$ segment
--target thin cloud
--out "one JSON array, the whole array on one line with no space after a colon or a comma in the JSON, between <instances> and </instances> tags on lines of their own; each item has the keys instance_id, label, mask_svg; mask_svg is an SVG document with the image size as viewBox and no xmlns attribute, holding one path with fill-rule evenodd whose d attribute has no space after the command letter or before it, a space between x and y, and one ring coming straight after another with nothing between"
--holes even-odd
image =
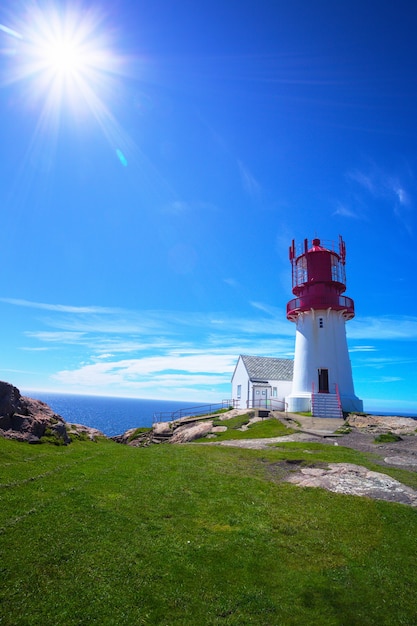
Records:
<instances>
[{"instance_id":1,"label":"thin cloud","mask_svg":"<svg viewBox=\"0 0 417 626\"><path fill-rule=\"evenodd\" d=\"M26 331L25 334L28 337L34 338L46 342L72 344L79 344L84 338L86 334L79 332L71 332L61 331L57 332L51 331Z\"/></svg>"},{"instance_id":2,"label":"thin cloud","mask_svg":"<svg viewBox=\"0 0 417 626\"><path fill-rule=\"evenodd\" d=\"M274 306L260 302L255 301L251 301L250 303L252 307L253 307L266 313L271 316L275 317L279 317L283 315L283 310Z\"/></svg>"},{"instance_id":3,"label":"thin cloud","mask_svg":"<svg viewBox=\"0 0 417 626\"><path fill-rule=\"evenodd\" d=\"M417 340L417 317L407 316L399 316L395 317L385 316L381 316L376 318L370 317L355 318L347 327L348 338L355 339L401 340Z\"/></svg>"},{"instance_id":4,"label":"thin cloud","mask_svg":"<svg viewBox=\"0 0 417 626\"><path fill-rule=\"evenodd\" d=\"M236 280L232 278L226 278L222 280L224 281L223 282L233 288L238 288L240 287L240 283Z\"/></svg>"},{"instance_id":5,"label":"thin cloud","mask_svg":"<svg viewBox=\"0 0 417 626\"><path fill-rule=\"evenodd\" d=\"M343 204L339 204L336 209L333 213L334 216L338 215L339 216L355 219L363 219L363 215L359 215L359 213L354 211Z\"/></svg>"},{"instance_id":6,"label":"thin cloud","mask_svg":"<svg viewBox=\"0 0 417 626\"><path fill-rule=\"evenodd\" d=\"M408 189L415 188L415 183L414 176L409 172L405 171L397 175L388 173L372 162L367 173L357 170L353 171L348 174L348 178L359 186L361 190L370 195L373 199L384 202L384 207L391 210L392 214L401 224L404 229L411 235L412 233L411 216L413 208L413 204L412 195ZM344 215L343 207L336 210L336 214ZM345 213L345 216L350 216Z\"/></svg>"},{"instance_id":7,"label":"thin cloud","mask_svg":"<svg viewBox=\"0 0 417 626\"><path fill-rule=\"evenodd\" d=\"M190 202L179 200L175 200L164 206L162 210L163 213L170 214L176 216L187 216L192 213L199 212L208 212L217 211L217 207L213 204L208 202L203 202L199 201L195 202Z\"/></svg>"},{"instance_id":8,"label":"thin cloud","mask_svg":"<svg viewBox=\"0 0 417 626\"><path fill-rule=\"evenodd\" d=\"M86 314L98 313L109 314L113 313L118 310L116 309L94 306L79 306L58 304L42 303L22 299L6 298L0 298L0 301L9 304L17 306L40 309L45 310L65 313Z\"/></svg>"},{"instance_id":9,"label":"thin cloud","mask_svg":"<svg viewBox=\"0 0 417 626\"><path fill-rule=\"evenodd\" d=\"M373 195L377 192L373 178L373 176L365 173L358 170L355 170L348 173L347 176L350 179L355 182L364 189Z\"/></svg>"},{"instance_id":10,"label":"thin cloud","mask_svg":"<svg viewBox=\"0 0 417 626\"><path fill-rule=\"evenodd\" d=\"M238 164L240 175L242 182L243 188L248 195L253 199L259 199L262 189L260 184L246 166L241 162L243 161L238 160Z\"/></svg>"},{"instance_id":11,"label":"thin cloud","mask_svg":"<svg viewBox=\"0 0 417 626\"><path fill-rule=\"evenodd\" d=\"M19 347L18 349L23 351L32 352L43 352L50 351L51 348L49 347L43 346L45 347Z\"/></svg>"},{"instance_id":12,"label":"thin cloud","mask_svg":"<svg viewBox=\"0 0 417 626\"><path fill-rule=\"evenodd\" d=\"M367 345L362 345L364 346L354 346L350 348L349 347L349 352L354 353L360 353L364 352L366 353L378 351L376 347Z\"/></svg>"}]
</instances>

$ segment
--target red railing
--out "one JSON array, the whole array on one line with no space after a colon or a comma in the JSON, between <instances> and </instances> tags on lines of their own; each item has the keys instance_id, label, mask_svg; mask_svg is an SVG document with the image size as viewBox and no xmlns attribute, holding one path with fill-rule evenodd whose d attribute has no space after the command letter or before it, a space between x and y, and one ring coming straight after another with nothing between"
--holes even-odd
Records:
<instances>
[{"instance_id":1,"label":"red railing","mask_svg":"<svg viewBox=\"0 0 417 626\"><path fill-rule=\"evenodd\" d=\"M343 414L342 406L341 404L341 400L339 392L338 384L336 382L335 384L335 392L337 397L339 408L342 414Z\"/></svg>"},{"instance_id":2,"label":"red railing","mask_svg":"<svg viewBox=\"0 0 417 626\"><path fill-rule=\"evenodd\" d=\"M327 296L313 296L309 296L304 298L302 297L293 299L287 303L287 318L298 315L299 313L313 309L316 310L323 310L330 309L334 310L345 311L345 317L351 319L354 315L354 301L349 297L340 295L330 298Z\"/></svg>"}]
</instances>

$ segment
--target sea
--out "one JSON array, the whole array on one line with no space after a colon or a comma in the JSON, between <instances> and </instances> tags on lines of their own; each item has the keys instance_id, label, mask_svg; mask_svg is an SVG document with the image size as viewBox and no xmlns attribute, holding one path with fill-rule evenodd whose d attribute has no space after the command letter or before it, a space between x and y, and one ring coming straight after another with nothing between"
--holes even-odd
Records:
<instances>
[{"instance_id":1,"label":"sea","mask_svg":"<svg viewBox=\"0 0 417 626\"><path fill-rule=\"evenodd\" d=\"M169 401L112 397L63 394L49 392L31 391L21 390L22 394L42 401L48 404L54 412L61 416L68 422L82 424L99 430L109 437L121 434L130 428L147 427L152 426L154 414L163 412L163 420L169 420L170 413L184 409L197 409L203 404L184 401Z\"/></svg>"}]
</instances>

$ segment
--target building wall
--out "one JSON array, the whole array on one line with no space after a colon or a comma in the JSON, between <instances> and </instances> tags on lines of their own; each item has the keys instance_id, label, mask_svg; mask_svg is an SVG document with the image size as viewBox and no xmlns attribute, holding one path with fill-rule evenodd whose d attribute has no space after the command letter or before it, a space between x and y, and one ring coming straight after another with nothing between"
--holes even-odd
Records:
<instances>
[{"instance_id":1,"label":"building wall","mask_svg":"<svg viewBox=\"0 0 417 626\"><path fill-rule=\"evenodd\" d=\"M243 408L247 407L247 402L249 399L249 391L248 386L249 382L248 375L246 368L240 356L232 379L232 398L236 404L238 402L239 408ZM240 394L237 392L240 385L241 390Z\"/></svg>"}]
</instances>

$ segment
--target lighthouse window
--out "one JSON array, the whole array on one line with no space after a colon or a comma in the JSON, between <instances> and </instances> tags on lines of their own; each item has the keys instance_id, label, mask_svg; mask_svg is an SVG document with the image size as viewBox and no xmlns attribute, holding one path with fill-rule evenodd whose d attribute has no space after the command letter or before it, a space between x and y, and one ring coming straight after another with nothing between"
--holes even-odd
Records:
<instances>
[{"instance_id":1,"label":"lighthouse window","mask_svg":"<svg viewBox=\"0 0 417 626\"><path fill-rule=\"evenodd\" d=\"M319 320L319 328L323 328L324 326L324 321L322 317L320 317Z\"/></svg>"}]
</instances>

